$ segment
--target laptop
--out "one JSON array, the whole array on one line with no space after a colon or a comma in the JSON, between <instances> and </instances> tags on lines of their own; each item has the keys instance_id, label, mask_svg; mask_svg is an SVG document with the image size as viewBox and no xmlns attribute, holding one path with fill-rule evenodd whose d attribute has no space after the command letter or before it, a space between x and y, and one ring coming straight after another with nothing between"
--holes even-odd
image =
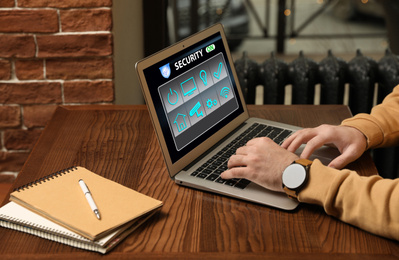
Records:
<instances>
[{"instance_id":1,"label":"laptop","mask_svg":"<svg viewBox=\"0 0 399 260\"><path fill-rule=\"evenodd\" d=\"M216 193L285 210L294 210L299 203L289 198L285 194L268 190L254 183L244 179L223 180L219 177L220 173L227 169L227 161L239 146L244 145L249 139L260 136L266 136L276 138L275 142L280 143L299 127L257 118L250 118L239 83L223 29L222 24L216 24L136 63L136 69L141 86L170 177L178 184L193 188ZM318 151L327 163L331 158L328 151Z\"/></svg>"}]
</instances>

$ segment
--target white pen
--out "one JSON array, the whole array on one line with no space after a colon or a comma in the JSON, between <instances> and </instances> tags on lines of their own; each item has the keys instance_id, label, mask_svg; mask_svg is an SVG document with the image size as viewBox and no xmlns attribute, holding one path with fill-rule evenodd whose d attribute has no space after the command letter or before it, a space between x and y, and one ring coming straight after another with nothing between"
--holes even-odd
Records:
<instances>
[{"instance_id":1,"label":"white pen","mask_svg":"<svg viewBox=\"0 0 399 260\"><path fill-rule=\"evenodd\" d=\"M79 181L79 184L91 208L95 214L96 216L99 220L101 219L99 210L98 210L97 206L94 201L90 192L90 191L85 183L81 178Z\"/></svg>"}]
</instances>

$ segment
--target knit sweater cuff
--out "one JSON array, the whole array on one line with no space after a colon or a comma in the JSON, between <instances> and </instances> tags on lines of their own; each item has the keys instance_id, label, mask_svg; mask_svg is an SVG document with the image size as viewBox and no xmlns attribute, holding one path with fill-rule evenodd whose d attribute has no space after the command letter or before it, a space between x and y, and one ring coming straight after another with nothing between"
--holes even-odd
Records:
<instances>
[{"instance_id":1,"label":"knit sweater cuff","mask_svg":"<svg viewBox=\"0 0 399 260\"><path fill-rule=\"evenodd\" d=\"M306 186L300 192L297 199L301 202L323 206L325 205L325 201L328 197L329 188L330 186L326 184L331 184L336 176L338 170L328 167L324 165L317 159L315 159L310 169L308 182Z\"/></svg>"}]
</instances>

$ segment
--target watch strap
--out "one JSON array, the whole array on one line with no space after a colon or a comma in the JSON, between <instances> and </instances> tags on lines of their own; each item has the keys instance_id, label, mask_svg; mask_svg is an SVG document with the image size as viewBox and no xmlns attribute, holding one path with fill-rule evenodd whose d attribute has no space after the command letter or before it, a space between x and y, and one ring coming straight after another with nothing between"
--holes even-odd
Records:
<instances>
[{"instance_id":1,"label":"watch strap","mask_svg":"<svg viewBox=\"0 0 399 260\"><path fill-rule=\"evenodd\" d=\"M313 161L306 159L301 158L299 159L294 161L293 163L295 163L303 165L305 167L309 167L313 162Z\"/></svg>"},{"instance_id":2,"label":"watch strap","mask_svg":"<svg viewBox=\"0 0 399 260\"><path fill-rule=\"evenodd\" d=\"M293 199L297 199L298 195L296 190L294 190L288 189L285 185L283 188L288 197L292 198Z\"/></svg>"}]
</instances>

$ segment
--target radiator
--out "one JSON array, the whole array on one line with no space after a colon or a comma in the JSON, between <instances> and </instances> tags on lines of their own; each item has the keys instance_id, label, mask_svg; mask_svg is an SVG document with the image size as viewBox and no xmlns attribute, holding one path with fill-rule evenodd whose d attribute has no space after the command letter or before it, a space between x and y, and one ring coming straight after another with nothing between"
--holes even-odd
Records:
<instances>
[{"instance_id":1,"label":"radiator","mask_svg":"<svg viewBox=\"0 0 399 260\"><path fill-rule=\"evenodd\" d=\"M364 55L358 49L355 56L351 61L346 61L333 55L331 50L326 57L318 63L307 57L300 51L298 58L289 63L275 57L274 52L262 64L250 59L245 51L241 58L235 61L235 65L240 84L247 104L326 104L344 104L349 106L353 115L360 113L370 113L372 107L381 102L387 94L391 92L395 86L399 84L399 57L387 49L384 56L378 61ZM393 148L375 149L372 154L379 173L384 177L393 178L399 177L398 167L399 151L398 147Z\"/></svg>"}]
</instances>

